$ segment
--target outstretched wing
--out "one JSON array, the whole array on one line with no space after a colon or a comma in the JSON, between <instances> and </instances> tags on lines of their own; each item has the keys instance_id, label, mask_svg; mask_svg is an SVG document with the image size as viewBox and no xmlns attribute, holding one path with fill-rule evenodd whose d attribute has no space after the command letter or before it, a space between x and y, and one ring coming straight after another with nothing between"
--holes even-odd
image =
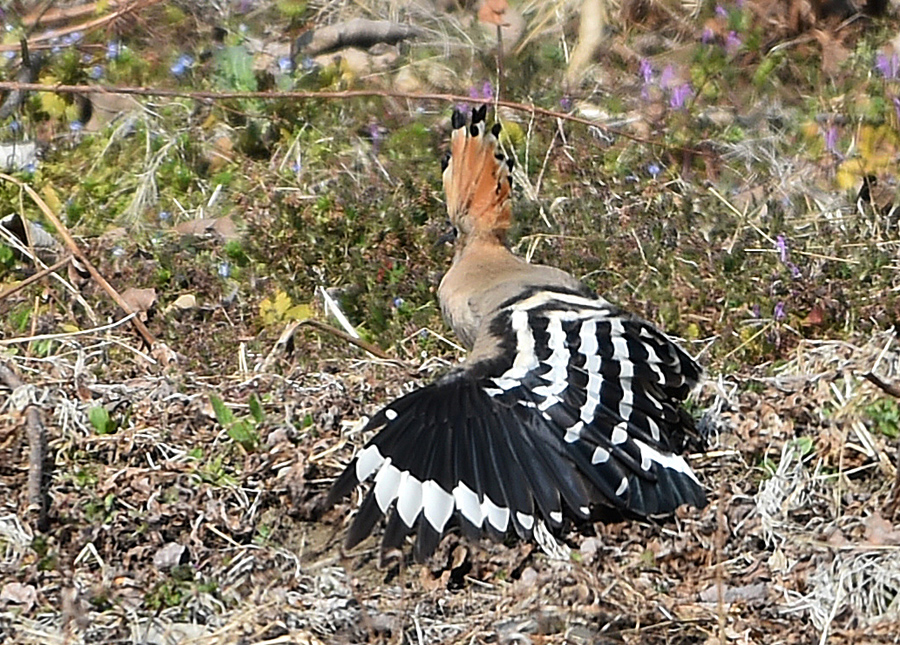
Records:
<instances>
[{"instance_id":1,"label":"outstretched wing","mask_svg":"<svg viewBox=\"0 0 900 645\"><path fill-rule=\"evenodd\" d=\"M331 504L374 475L374 483L365 497L346 539L349 548L369 535L380 516L388 516L382 547L398 547L407 535L417 532L415 555L419 560L431 554L447 527L456 522L466 535L500 537L513 528L522 538L530 538L537 519L559 528L565 513L586 520L592 504L602 504L641 515L669 513L682 504L706 505L704 491L685 460L677 454L693 421L679 406L699 380L701 372L694 360L650 324L622 312L604 300L557 289L533 288L503 305L490 324L498 343L497 355L473 363L391 403L372 418L365 430L381 430L359 453L336 482L328 498Z\"/></svg>"}]
</instances>

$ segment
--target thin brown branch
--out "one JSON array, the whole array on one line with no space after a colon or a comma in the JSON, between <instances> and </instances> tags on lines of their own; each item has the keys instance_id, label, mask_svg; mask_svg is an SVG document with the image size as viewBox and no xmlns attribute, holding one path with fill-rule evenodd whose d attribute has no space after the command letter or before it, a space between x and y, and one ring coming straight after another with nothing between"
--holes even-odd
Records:
<instances>
[{"instance_id":1,"label":"thin brown branch","mask_svg":"<svg viewBox=\"0 0 900 645\"><path fill-rule=\"evenodd\" d=\"M24 27L39 26L47 27L52 24L73 20L96 15L98 11L99 2L94 2L84 5L70 7L58 8L44 7L27 15L21 20ZM118 8L123 3L122 0L107 0L106 7L110 9ZM53 4L48 2L46 5Z\"/></svg>"},{"instance_id":2,"label":"thin brown branch","mask_svg":"<svg viewBox=\"0 0 900 645\"><path fill-rule=\"evenodd\" d=\"M900 384L894 381L886 382L872 372L863 373L863 377L884 392L894 397L900 398Z\"/></svg>"},{"instance_id":3,"label":"thin brown branch","mask_svg":"<svg viewBox=\"0 0 900 645\"><path fill-rule=\"evenodd\" d=\"M49 527L48 515L49 505L49 497L47 493L47 486L49 482L49 467L50 463L47 457L47 445L46 432L42 422L38 407L30 403L25 407L26 435L29 445L29 465L27 483L27 490L29 505L29 510L37 510L38 514L37 525L40 531L47 531ZM0 362L0 379L11 391L26 385L6 362Z\"/></svg>"},{"instance_id":4,"label":"thin brown branch","mask_svg":"<svg viewBox=\"0 0 900 645\"><path fill-rule=\"evenodd\" d=\"M390 356L378 347L361 339L352 336L341 330L320 321L313 319L305 319L298 324L305 326L309 326L332 335L363 350L376 357L383 359L403 363L395 358Z\"/></svg>"},{"instance_id":5,"label":"thin brown branch","mask_svg":"<svg viewBox=\"0 0 900 645\"><path fill-rule=\"evenodd\" d=\"M28 39L28 45L34 45L76 32L89 32L102 27L132 12L141 10L163 1L161 0L136 0L128 5L109 14L84 23L79 23L66 28L55 30L49 30L41 34ZM7 51L16 51L20 50L20 44L0 44L0 52Z\"/></svg>"},{"instance_id":6,"label":"thin brown branch","mask_svg":"<svg viewBox=\"0 0 900 645\"><path fill-rule=\"evenodd\" d=\"M1 301L33 283L38 281L61 268L67 265L70 261L72 257L66 257L53 265L45 268L6 290L0 293L0 301Z\"/></svg>"},{"instance_id":7,"label":"thin brown branch","mask_svg":"<svg viewBox=\"0 0 900 645\"><path fill-rule=\"evenodd\" d=\"M208 101L243 99L278 100L294 100L298 101L328 99L340 100L367 97L398 98L412 100L432 100L455 103L493 104L497 106L553 119L558 119L597 128L609 134L647 145L670 150L702 155L709 154L697 149L672 145L659 141L637 136L605 125L590 119L533 105L506 100L485 99L446 93L422 93L372 89L335 91L280 91L234 92L194 91L145 87L98 85L53 85L7 81L0 83L0 90L48 91L64 94L93 94L106 93L190 99Z\"/></svg>"},{"instance_id":8,"label":"thin brown branch","mask_svg":"<svg viewBox=\"0 0 900 645\"><path fill-rule=\"evenodd\" d=\"M36 192L27 184L5 173L0 173L0 178L13 183L25 190L35 203L52 223L70 251L86 268L93 278L107 293L126 314L132 314L133 310L110 284L91 263L72 237L67 228ZM132 318L132 322L148 347L152 347L156 341L152 334L136 315Z\"/></svg>"}]
</instances>

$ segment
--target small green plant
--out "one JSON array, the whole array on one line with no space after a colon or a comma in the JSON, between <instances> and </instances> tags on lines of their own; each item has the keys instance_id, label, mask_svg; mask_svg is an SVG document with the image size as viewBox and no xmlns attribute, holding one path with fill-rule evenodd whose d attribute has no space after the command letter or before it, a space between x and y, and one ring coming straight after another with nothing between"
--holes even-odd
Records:
<instances>
[{"instance_id":1,"label":"small green plant","mask_svg":"<svg viewBox=\"0 0 900 645\"><path fill-rule=\"evenodd\" d=\"M145 598L146 605L151 609L156 611L171 607L175 607L181 604L183 596L183 592L182 585L175 581L171 580L167 580L158 584L148 592Z\"/></svg>"},{"instance_id":2,"label":"small green plant","mask_svg":"<svg viewBox=\"0 0 900 645\"><path fill-rule=\"evenodd\" d=\"M108 410L102 406L96 406L91 408L88 414L90 423L99 435L114 434L118 428L118 424L111 417Z\"/></svg>"},{"instance_id":3,"label":"small green plant","mask_svg":"<svg viewBox=\"0 0 900 645\"><path fill-rule=\"evenodd\" d=\"M868 416L873 430L886 436L892 439L897 439L900 435L900 408L895 401L886 398L877 400L863 409Z\"/></svg>"},{"instance_id":4,"label":"small green plant","mask_svg":"<svg viewBox=\"0 0 900 645\"><path fill-rule=\"evenodd\" d=\"M801 457L805 457L813 452L814 448L814 442L812 438L808 436L801 436L794 439L792 442L793 447L800 453Z\"/></svg>"},{"instance_id":5,"label":"small green plant","mask_svg":"<svg viewBox=\"0 0 900 645\"><path fill-rule=\"evenodd\" d=\"M214 395L209 396L218 421L227 431L229 437L249 452L255 451L259 443L259 434L257 428L264 420L264 413L258 399L255 395L251 395L249 405L251 417L236 418L232 411L228 408L220 398Z\"/></svg>"},{"instance_id":6,"label":"small green plant","mask_svg":"<svg viewBox=\"0 0 900 645\"><path fill-rule=\"evenodd\" d=\"M237 481L232 475L228 473L224 463L224 459L222 454L200 465L196 473L202 481L206 482L218 487L230 487L236 485Z\"/></svg>"}]
</instances>

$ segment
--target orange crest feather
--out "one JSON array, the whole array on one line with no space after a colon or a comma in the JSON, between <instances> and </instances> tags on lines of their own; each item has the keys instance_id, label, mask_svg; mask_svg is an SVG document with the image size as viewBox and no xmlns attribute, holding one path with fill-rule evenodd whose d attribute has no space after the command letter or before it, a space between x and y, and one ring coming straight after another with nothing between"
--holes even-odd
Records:
<instances>
[{"instance_id":1,"label":"orange crest feather","mask_svg":"<svg viewBox=\"0 0 900 645\"><path fill-rule=\"evenodd\" d=\"M484 121L487 106L473 109L471 122L459 111L454 112L452 123L454 130L451 136L450 155L443 174L443 180L449 216L452 224L463 234L490 235L503 239L511 223L511 179L505 157L497 152L499 125L495 125L492 130L488 130Z\"/></svg>"}]
</instances>

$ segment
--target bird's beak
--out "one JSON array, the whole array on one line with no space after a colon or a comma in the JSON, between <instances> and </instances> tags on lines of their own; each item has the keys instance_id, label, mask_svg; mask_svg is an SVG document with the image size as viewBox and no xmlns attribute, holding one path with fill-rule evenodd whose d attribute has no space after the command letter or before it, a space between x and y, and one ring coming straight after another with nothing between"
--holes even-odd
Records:
<instances>
[{"instance_id":1,"label":"bird's beak","mask_svg":"<svg viewBox=\"0 0 900 645\"><path fill-rule=\"evenodd\" d=\"M457 238L458 234L457 227L450 225L449 229L439 237L435 243L435 247L445 244L450 244L454 243Z\"/></svg>"}]
</instances>

